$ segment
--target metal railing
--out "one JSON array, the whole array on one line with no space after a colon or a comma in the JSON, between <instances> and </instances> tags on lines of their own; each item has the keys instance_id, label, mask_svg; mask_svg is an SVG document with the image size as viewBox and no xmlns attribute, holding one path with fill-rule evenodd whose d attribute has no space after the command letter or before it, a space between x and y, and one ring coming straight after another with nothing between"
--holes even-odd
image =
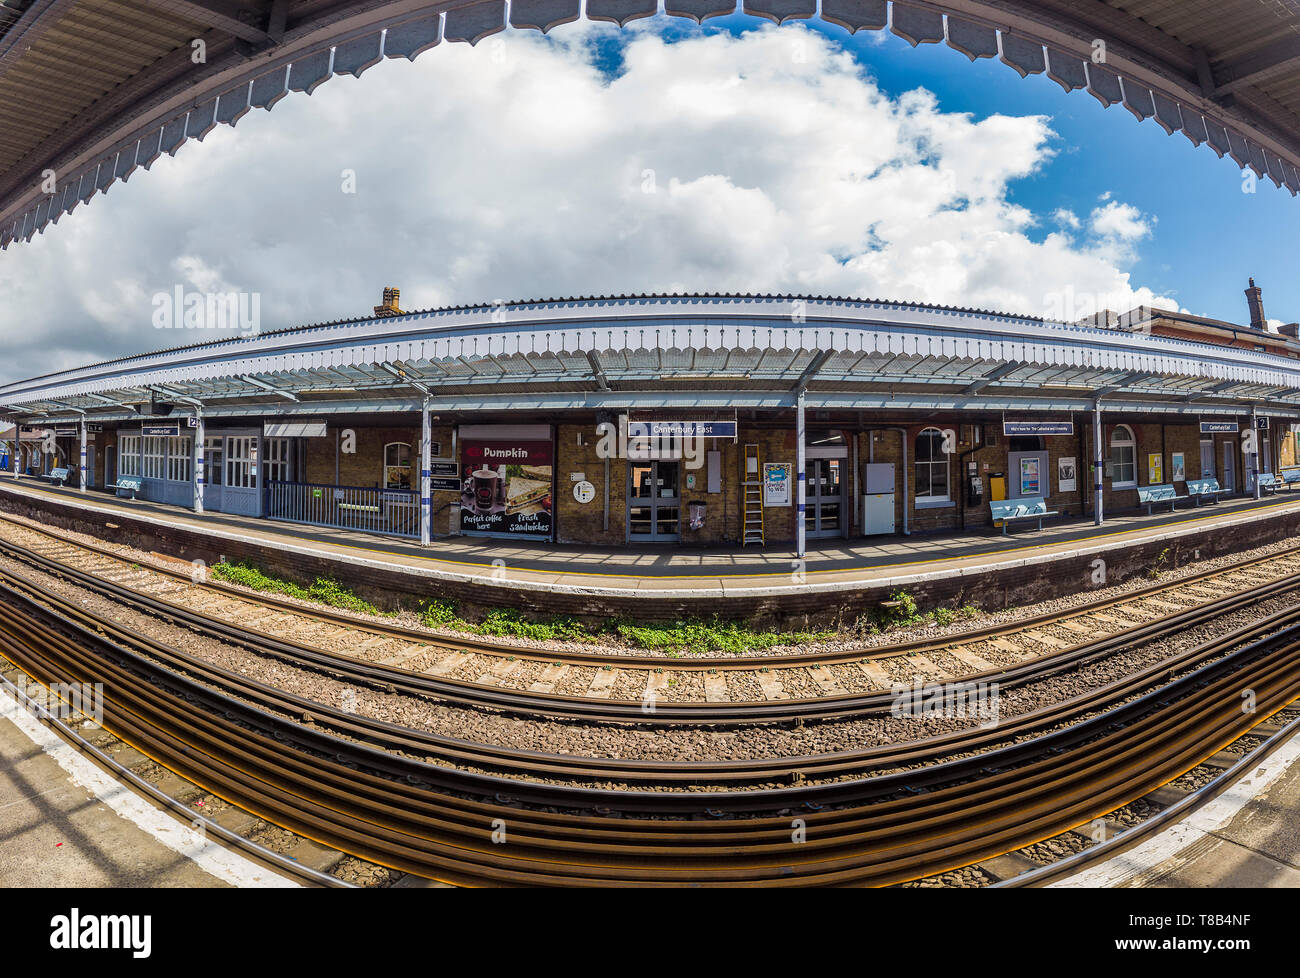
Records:
<instances>
[{"instance_id":1,"label":"metal railing","mask_svg":"<svg viewBox=\"0 0 1300 978\"><path fill-rule=\"evenodd\" d=\"M409 490L334 486L330 485L272 481L266 485L268 518L298 523L414 538L419 538L419 494Z\"/></svg>"}]
</instances>

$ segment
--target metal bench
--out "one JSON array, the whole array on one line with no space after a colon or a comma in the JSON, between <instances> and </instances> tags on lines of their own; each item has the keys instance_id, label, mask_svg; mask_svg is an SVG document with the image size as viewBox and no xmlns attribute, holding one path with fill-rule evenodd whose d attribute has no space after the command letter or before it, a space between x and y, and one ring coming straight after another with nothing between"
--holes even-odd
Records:
<instances>
[{"instance_id":1,"label":"metal bench","mask_svg":"<svg viewBox=\"0 0 1300 978\"><path fill-rule=\"evenodd\" d=\"M49 473L40 476L40 478L46 479L53 484L57 482L60 485L64 485L70 473L70 469L66 467L53 468Z\"/></svg>"},{"instance_id":2,"label":"metal bench","mask_svg":"<svg viewBox=\"0 0 1300 978\"><path fill-rule=\"evenodd\" d=\"M1171 506L1171 512L1176 509L1177 502L1189 497L1185 495L1178 495L1175 488L1172 484L1138 487L1139 503L1146 506L1150 516L1154 505L1168 502Z\"/></svg>"},{"instance_id":3,"label":"metal bench","mask_svg":"<svg viewBox=\"0 0 1300 978\"><path fill-rule=\"evenodd\" d=\"M1288 468L1281 472L1282 481L1289 492L1293 486L1300 485L1300 468Z\"/></svg>"},{"instance_id":4,"label":"metal bench","mask_svg":"<svg viewBox=\"0 0 1300 978\"><path fill-rule=\"evenodd\" d=\"M1286 484L1274 474L1270 472L1262 472L1256 474L1257 483L1261 491L1266 491L1271 493L1275 493Z\"/></svg>"},{"instance_id":5,"label":"metal bench","mask_svg":"<svg viewBox=\"0 0 1300 978\"><path fill-rule=\"evenodd\" d=\"M1219 500L1219 496L1227 492L1221 488L1217 479L1207 478L1198 480L1188 480L1186 484L1189 497L1195 500L1196 505L1199 506L1203 498L1208 498L1216 504Z\"/></svg>"},{"instance_id":6,"label":"metal bench","mask_svg":"<svg viewBox=\"0 0 1300 978\"><path fill-rule=\"evenodd\" d=\"M116 483L107 487L113 489L119 495L123 492L130 492L130 499L135 499L137 494L141 491L142 485L142 480L138 477L119 477Z\"/></svg>"},{"instance_id":7,"label":"metal bench","mask_svg":"<svg viewBox=\"0 0 1300 978\"><path fill-rule=\"evenodd\" d=\"M989 503L992 517L995 522L1001 522L1003 535L1008 535L1008 527L1011 522L1026 520L1036 520L1040 531L1044 518L1060 514L1056 511L1048 511L1045 497L1030 497L1016 500L993 501Z\"/></svg>"}]
</instances>

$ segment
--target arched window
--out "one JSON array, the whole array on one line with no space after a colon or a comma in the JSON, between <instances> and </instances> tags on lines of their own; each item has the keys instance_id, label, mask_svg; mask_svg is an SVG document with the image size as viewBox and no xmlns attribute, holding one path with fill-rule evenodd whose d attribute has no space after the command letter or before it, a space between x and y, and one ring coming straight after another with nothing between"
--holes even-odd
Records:
<instances>
[{"instance_id":1,"label":"arched window","mask_svg":"<svg viewBox=\"0 0 1300 978\"><path fill-rule=\"evenodd\" d=\"M938 428L926 428L917 437L915 448L916 501L941 502L949 501L949 459L944 450L944 435Z\"/></svg>"},{"instance_id":2,"label":"arched window","mask_svg":"<svg viewBox=\"0 0 1300 978\"><path fill-rule=\"evenodd\" d=\"M1113 430L1110 443L1110 476L1112 483L1112 489L1123 488L1134 488L1137 484L1136 453L1136 441L1132 430L1126 425L1117 425Z\"/></svg>"},{"instance_id":3,"label":"arched window","mask_svg":"<svg viewBox=\"0 0 1300 978\"><path fill-rule=\"evenodd\" d=\"M384 449L384 476L383 485L389 489L411 489L411 454L410 445L406 443L388 443Z\"/></svg>"}]
</instances>

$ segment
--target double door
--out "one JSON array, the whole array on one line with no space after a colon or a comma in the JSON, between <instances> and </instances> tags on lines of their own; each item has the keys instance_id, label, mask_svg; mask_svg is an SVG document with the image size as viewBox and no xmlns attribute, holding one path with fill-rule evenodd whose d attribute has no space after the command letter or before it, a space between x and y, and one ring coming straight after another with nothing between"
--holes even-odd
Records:
<instances>
[{"instance_id":1,"label":"double door","mask_svg":"<svg viewBox=\"0 0 1300 978\"><path fill-rule=\"evenodd\" d=\"M676 461L649 461L630 463L628 497L628 541L657 542L670 542L680 540L681 509L680 486L680 463Z\"/></svg>"},{"instance_id":2,"label":"double door","mask_svg":"<svg viewBox=\"0 0 1300 978\"><path fill-rule=\"evenodd\" d=\"M812 458L805 461L806 480L805 534L807 538L825 538L842 536L844 524L843 476L847 460L836 458Z\"/></svg>"}]
</instances>

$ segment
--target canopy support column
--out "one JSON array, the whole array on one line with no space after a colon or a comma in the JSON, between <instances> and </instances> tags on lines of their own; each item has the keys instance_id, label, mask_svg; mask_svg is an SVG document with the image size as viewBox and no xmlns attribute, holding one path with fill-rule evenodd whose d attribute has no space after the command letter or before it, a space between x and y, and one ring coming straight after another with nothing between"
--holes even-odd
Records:
<instances>
[{"instance_id":1,"label":"canopy support column","mask_svg":"<svg viewBox=\"0 0 1300 978\"><path fill-rule=\"evenodd\" d=\"M206 477L205 452L205 421L201 407L196 406L194 415L195 421L195 430L193 448L193 512L200 515L204 513Z\"/></svg>"},{"instance_id":2,"label":"canopy support column","mask_svg":"<svg viewBox=\"0 0 1300 978\"><path fill-rule=\"evenodd\" d=\"M798 559L803 560L806 555L806 527L805 523L806 501L805 403L805 390L801 388L796 395L796 432L797 504L795 516L796 552Z\"/></svg>"},{"instance_id":3,"label":"canopy support column","mask_svg":"<svg viewBox=\"0 0 1300 978\"><path fill-rule=\"evenodd\" d=\"M431 433L430 402L427 397L422 401L421 416L420 472L420 546L427 547L431 544L432 524L431 474Z\"/></svg>"},{"instance_id":4,"label":"canopy support column","mask_svg":"<svg viewBox=\"0 0 1300 978\"><path fill-rule=\"evenodd\" d=\"M1104 472L1101 401L1097 399L1094 403L1093 418L1094 470L1094 525L1102 526L1104 520L1103 505L1103 478Z\"/></svg>"},{"instance_id":5,"label":"canopy support column","mask_svg":"<svg viewBox=\"0 0 1300 978\"><path fill-rule=\"evenodd\" d=\"M1257 404L1251 404L1251 425L1254 450L1254 477L1253 496L1257 500L1262 499L1262 489L1260 481L1260 475L1264 471L1262 447L1260 443Z\"/></svg>"},{"instance_id":6,"label":"canopy support column","mask_svg":"<svg viewBox=\"0 0 1300 978\"><path fill-rule=\"evenodd\" d=\"M84 414L80 418L79 431L79 493L85 494L87 490L87 423Z\"/></svg>"}]
</instances>

